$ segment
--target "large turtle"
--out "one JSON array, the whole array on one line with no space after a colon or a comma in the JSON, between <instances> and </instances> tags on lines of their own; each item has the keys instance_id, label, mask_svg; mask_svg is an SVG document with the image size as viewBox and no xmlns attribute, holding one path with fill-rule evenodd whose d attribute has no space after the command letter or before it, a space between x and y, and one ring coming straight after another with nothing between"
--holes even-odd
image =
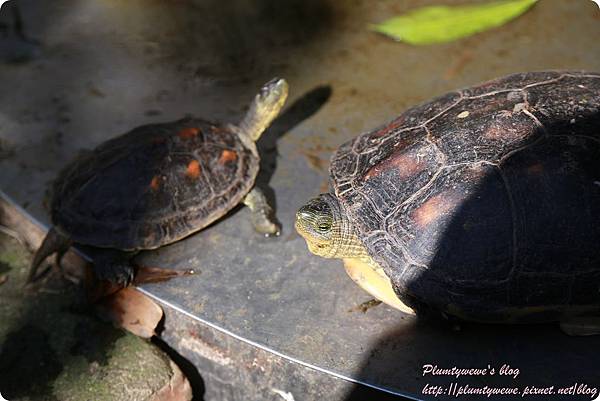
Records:
<instances>
[{"instance_id":1,"label":"large turtle","mask_svg":"<svg viewBox=\"0 0 600 401\"><path fill-rule=\"evenodd\" d=\"M343 144L332 157L330 171L333 193L323 194L311 200L296 213L296 229L305 239L311 252L324 257L345 259L348 273L376 297L404 311L432 310L467 320L485 322L522 322L561 321L574 332L586 326L585 334L598 330L587 326L592 319L572 318L600 311L600 73L553 71L516 74L450 93L409 110L388 124Z\"/></svg>"},{"instance_id":2,"label":"large turtle","mask_svg":"<svg viewBox=\"0 0 600 401\"><path fill-rule=\"evenodd\" d=\"M34 279L38 266L48 256L57 251L57 262L73 242L105 249L94 258L95 271L99 278L122 284L130 283L134 274L134 268L129 260L136 251L156 248L174 242L200 230L221 217L241 202L249 206L255 230L266 235L278 235L279 229L271 215L271 209L262 191L254 185L259 168L259 157L255 142L278 114L287 98L288 87L284 79L274 79L266 84L256 96L247 113L239 125L218 125L201 119L187 118L174 122L142 126L104 143L67 166L54 183L51 205L52 227L36 254L30 272L30 281Z\"/></svg>"}]
</instances>

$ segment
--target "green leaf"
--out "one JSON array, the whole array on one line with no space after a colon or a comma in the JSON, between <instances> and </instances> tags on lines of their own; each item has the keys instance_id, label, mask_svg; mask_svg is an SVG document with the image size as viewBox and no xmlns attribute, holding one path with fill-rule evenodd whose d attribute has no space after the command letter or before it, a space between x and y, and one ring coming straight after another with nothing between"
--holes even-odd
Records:
<instances>
[{"instance_id":1,"label":"green leaf","mask_svg":"<svg viewBox=\"0 0 600 401\"><path fill-rule=\"evenodd\" d=\"M389 36L397 40L417 45L447 42L471 35L503 24L517 17L527 11L538 0L502 0L488 3L457 6L432 6L420 8L390 19L376 25L372 25L371 29Z\"/></svg>"}]
</instances>

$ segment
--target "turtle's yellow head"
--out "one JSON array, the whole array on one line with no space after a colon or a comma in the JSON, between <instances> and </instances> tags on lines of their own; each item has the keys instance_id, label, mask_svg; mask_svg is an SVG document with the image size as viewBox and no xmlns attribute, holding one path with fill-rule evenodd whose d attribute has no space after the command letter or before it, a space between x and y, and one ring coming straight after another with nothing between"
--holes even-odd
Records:
<instances>
[{"instance_id":1,"label":"turtle's yellow head","mask_svg":"<svg viewBox=\"0 0 600 401\"><path fill-rule=\"evenodd\" d=\"M336 201L330 194L323 194L309 201L297 211L295 227L299 234L306 240L309 250L313 253L320 256L330 258L335 257L335 232L339 232L339 224L330 205L331 200Z\"/></svg>"},{"instance_id":2,"label":"turtle's yellow head","mask_svg":"<svg viewBox=\"0 0 600 401\"><path fill-rule=\"evenodd\" d=\"M306 241L310 252L319 256L327 258L344 258L365 256L366 252L356 236L346 217L341 210L338 200L332 194L322 194L310 200L297 211L295 226L297 231Z\"/></svg>"},{"instance_id":3,"label":"turtle's yellow head","mask_svg":"<svg viewBox=\"0 0 600 401\"><path fill-rule=\"evenodd\" d=\"M363 244L358 237L347 215L335 196L331 194L322 194L310 200L297 211L295 226L297 231L306 241L309 249L312 253L325 258L341 258L345 260L346 270L350 277L364 289L378 299L407 313L414 313L412 309L400 301L394 291L390 281L378 264L372 260Z\"/></svg>"}]
</instances>

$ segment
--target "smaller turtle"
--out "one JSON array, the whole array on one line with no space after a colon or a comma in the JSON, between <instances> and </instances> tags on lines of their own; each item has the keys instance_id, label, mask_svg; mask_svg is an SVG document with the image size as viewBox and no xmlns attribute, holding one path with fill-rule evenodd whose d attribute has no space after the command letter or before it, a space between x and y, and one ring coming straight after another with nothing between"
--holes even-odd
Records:
<instances>
[{"instance_id":1,"label":"smaller turtle","mask_svg":"<svg viewBox=\"0 0 600 401\"><path fill-rule=\"evenodd\" d=\"M204 228L224 215L241 202L250 208L252 221L256 230L266 236L279 235L279 228L272 216L272 210L262 190L254 185L260 162L256 142L283 107L288 93L288 85L284 79L273 79L264 86L256 96L246 115L238 125L220 125L196 118L187 118L169 123L145 125L106 142L67 165L54 183L51 204L52 227L34 257L29 276L29 282L34 280L39 264L52 254L57 252L57 265L72 243L80 244L102 249L94 259L95 272L99 278L122 285L128 285L134 277L134 267L130 262L131 257L140 250L154 249L179 240Z\"/></svg>"}]
</instances>

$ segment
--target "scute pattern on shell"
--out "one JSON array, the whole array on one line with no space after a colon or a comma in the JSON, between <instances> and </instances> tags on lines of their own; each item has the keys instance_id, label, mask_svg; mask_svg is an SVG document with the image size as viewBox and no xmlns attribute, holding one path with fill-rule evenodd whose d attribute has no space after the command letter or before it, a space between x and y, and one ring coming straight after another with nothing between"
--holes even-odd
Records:
<instances>
[{"instance_id":1,"label":"scute pattern on shell","mask_svg":"<svg viewBox=\"0 0 600 401\"><path fill-rule=\"evenodd\" d=\"M77 242L95 246L130 250L155 248L175 241L203 228L223 215L240 202L253 185L259 166L258 156L251 149L247 149L232 130L203 120L189 118L172 123L145 125L104 143L94 150L83 155L66 167L55 183L51 208L53 223Z\"/></svg>"},{"instance_id":2,"label":"scute pattern on shell","mask_svg":"<svg viewBox=\"0 0 600 401\"><path fill-rule=\"evenodd\" d=\"M417 305L422 302L441 310L448 310L450 304L475 320L489 320L494 313L504 309L555 305L554 311L557 315L568 305L600 305L600 248L596 242L600 233L600 74L570 71L553 71L516 74L448 94L407 111L391 122L342 145L332 158L330 170L335 194L373 258L383 266L403 301ZM555 317L544 313L538 317L544 320Z\"/></svg>"}]
</instances>

